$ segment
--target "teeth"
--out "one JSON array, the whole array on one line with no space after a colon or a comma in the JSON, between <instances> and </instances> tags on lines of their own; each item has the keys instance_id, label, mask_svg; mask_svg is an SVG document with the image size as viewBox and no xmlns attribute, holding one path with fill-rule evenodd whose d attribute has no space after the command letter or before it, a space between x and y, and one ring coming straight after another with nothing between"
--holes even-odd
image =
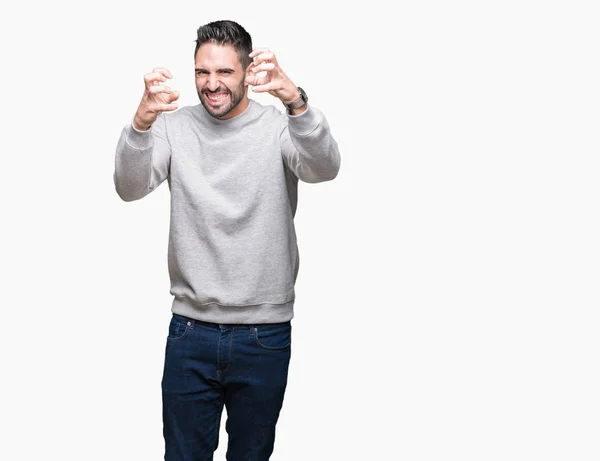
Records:
<instances>
[{"instance_id":1,"label":"teeth","mask_svg":"<svg viewBox=\"0 0 600 461\"><path fill-rule=\"evenodd\" d=\"M208 94L207 93L207 98L214 101L218 101L223 99L228 95L226 94L212 95Z\"/></svg>"}]
</instances>

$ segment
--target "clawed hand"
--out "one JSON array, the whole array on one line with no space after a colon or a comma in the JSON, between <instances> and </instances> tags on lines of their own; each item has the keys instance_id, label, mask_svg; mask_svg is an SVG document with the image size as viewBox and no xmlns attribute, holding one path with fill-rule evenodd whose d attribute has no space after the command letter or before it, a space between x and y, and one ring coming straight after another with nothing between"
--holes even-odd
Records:
<instances>
[{"instance_id":1,"label":"clawed hand","mask_svg":"<svg viewBox=\"0 0 600 461\"><path fill-rule=\"evenodd\" d=\"M278 63L274 53L270 50L266 48L256 48L249 56L254 59L247 69L246 83L251 86L253 91L258 93L262 92L266 92L278 98L285 104L289 104L297 100L299 96L297 88L281 68ZM264 75L258 76L262 71Z\"/></svg>"},{"instance_id":2,"label":"clawed hand","mask_svg":"<svg viewBox=\"0 0 600 461\"><path fill-rule=\"evenodd\" d=\"M156 119L161 112L172 111L179 107L174 103L179 97L179 92L174 90L167 86L161 84L172 77L171 73L166 68L156 68L150 73L144 75L145 88L143 96L134 118L134 125L137 129L144 130L148 129L156 120Z\"/></svg>"}]
</instances>

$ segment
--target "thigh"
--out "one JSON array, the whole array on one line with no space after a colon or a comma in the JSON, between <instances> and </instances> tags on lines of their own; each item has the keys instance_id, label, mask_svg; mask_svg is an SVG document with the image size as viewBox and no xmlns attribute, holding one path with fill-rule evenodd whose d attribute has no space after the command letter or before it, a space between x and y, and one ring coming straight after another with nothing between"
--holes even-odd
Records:
<instances>
[{"instance_id":1,"label":"thigh","mask_svg":"<svg viewBox=\"0 0 600 461\"><path fill-rule=\"evenodd\" d=\"M227 459L233 461L240 459L251 461L267 461L273 450L276 424L282 407L287 381L289 364L291 356L291 322L279 324L260 325L236 332L232 345L231 367L226 380L225 404L227 409L227 420L226 429L229 435Z\"/></svg>"},{"instance_id":2,"label":"thigh","mask_svg":"<svg viewBox=\"0 0 600 461\"><path fill-rule=\"evenodd\" d=\"M163 430L165 441L165 460L170 461L208 461L213 459L213 454L218 444L220 423L224 400L223 389L216 377L216 346L218 339L217 331L202 326L182 316L173 315L170 324L165 353L165 358L162 382L163 416Z\"/></svg>"}]
</instances>

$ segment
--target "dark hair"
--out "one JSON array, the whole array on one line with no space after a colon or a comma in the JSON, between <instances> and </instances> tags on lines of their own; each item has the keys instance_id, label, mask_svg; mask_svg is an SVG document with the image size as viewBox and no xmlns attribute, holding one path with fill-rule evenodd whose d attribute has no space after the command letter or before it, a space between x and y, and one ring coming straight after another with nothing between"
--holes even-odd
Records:
<instances>
[{"instance_id":1,"label":"dark hair","mask_svg":"<svg viewBox=\"0 0 600 461\"><path fill-rule=\"evenodd\" d=\"M226 20L221 20L208 23L198 28L197 33L196 45L194 53L194 58L200 46L205 43L210 42L220 45L232 45L235 49L239 57L243 69L246 69L252 60L249 55L252 51L252 42L250 34L240 25L234 21Z\"/></svg>"}]
</instances>

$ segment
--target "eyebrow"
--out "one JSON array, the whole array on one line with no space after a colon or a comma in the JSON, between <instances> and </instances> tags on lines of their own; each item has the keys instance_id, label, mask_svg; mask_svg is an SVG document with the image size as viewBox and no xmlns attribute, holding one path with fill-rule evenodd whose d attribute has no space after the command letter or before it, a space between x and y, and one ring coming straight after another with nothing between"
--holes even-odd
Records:
<instances>
[{"instance_id":1,"label":"eyebrow","mask_svg":"<svg viewBox=\"0 0 600 461\"><path fill-rule=\"evenodd\" d=\"M235 70L231 68L221 68L217 69L217 72L227 71L231 72L235 72ZM201 71L205 72L209 72L206 69L202 68L195 68L195 72Z\"/></svg>"}]
</instances>

